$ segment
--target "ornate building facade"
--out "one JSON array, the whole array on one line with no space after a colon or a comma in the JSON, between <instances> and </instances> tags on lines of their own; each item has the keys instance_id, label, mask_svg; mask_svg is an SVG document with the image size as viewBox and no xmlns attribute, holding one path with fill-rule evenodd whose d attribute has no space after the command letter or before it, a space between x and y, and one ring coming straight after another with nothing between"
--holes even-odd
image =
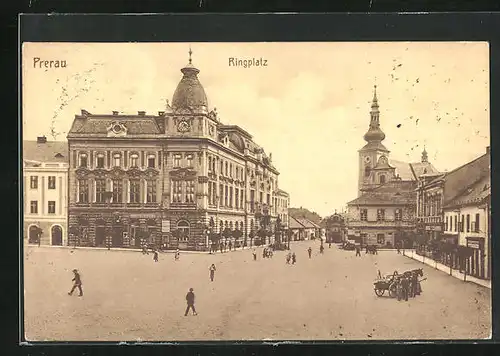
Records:
<instances>
[{"instance_id":1,"label":"ornate building facade","mask_svg":"<svg viewBox=\"0 0 500 356\"><path fill-rule=\"evenodd\" d=\"M68 156L66 143L55 141L49 143L44 135L35 141L23 141L23 200L24 222L24 238L30 243L39 243L45 245L66 245L68 236L67 227Z\"/></svg>"},{"instance_id":2,"label":"ornate building facade","mask_svg":"<svg viewBox=\"0 0 500 356\"><path fill-rule=\"evenodd\" d=\"M358 197L348 203L347 221L348 237L364 244L369 244L394 247L407 234L415 231L416 203L416 195L417 181L421 175L431 175L439 173L428 160L427 153L424 148L420 162L411 163L394 160L389 157L390 151L381 143L386 137L380 126L380 113L376 89L375 87L371 108L369 129L363 137L367 143L359 150Z\"/></svg>"},{"instance_id":3,"label":"ornate building facade","mask_svg":"<svg viewBox=\"0 0 500 356\"><path fill-rule=\"evenodd\" d=\"M198 78L199 70L193 66L190 53L189 63L181 70L183 75L174 93L171 104L167 103L165 110L153 116L139 111L137 115L119 115L117 111L110 115L94 115L84 110L76 116L68 136L70 155L69 196L69 223L77 243L97 246L109 243L113 246L139 246L144 239L153 244L182 249L205 250L216 235L242 245L251 234L263 228L271 230L278 215L278 199L285 192L280 191L278 183L279 171L273 166L271 154L267 155L248 132L237 126L222 123L215 108L211 110L203 87Z\"/></svg>"}]
</instances>

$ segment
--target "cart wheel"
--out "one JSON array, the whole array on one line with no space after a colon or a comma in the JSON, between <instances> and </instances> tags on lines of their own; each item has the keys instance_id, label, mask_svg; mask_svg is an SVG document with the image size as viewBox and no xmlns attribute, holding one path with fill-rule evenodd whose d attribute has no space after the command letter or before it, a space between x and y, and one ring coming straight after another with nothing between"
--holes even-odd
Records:
<instances>
[{"instance_id":1,"label":"cart wheel","mask_svg":"<svg viewBox=\"0 0 500 356\"><path fill-rule=\"evenodd\" d=\"M389 296L393 298L395 298L397 295L397 288L396 284L391 284L389 287Z\"/></svg>"},{"instance_id":2,"label":"cart wheel","mask_svg":"<svg viewBox=\"0 0 500 356\"><path fill-rule=\"evenodd\" d=\"M382 289L376 289L374 290L376 295L379 297L381 297L384 293L385 291Z\"/></svg>"}]
</instances>

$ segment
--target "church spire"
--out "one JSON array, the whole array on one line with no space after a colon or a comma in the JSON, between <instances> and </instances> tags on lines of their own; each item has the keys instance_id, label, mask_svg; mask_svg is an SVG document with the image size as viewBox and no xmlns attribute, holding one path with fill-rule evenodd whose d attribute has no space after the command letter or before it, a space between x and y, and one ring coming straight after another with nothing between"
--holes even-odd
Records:
<instances>
[{"instance_id":1,"label":"church spire","mask_svg":"<svg viewBox=\"0 0 500 356\"><path fill-rule=\"evenodd\" d=\"M371 117L368 132L364 136L365 141L370 142L380 142L385 139L385 135L380 128L379 115L380 114L377 95L377 91L376 90L378 86L374 85L374 95L372 101L370 116Z\"/></svg>"},{"instance_id":2,"label":"church spire","mask_svg":"<svg viewBox=\"0 0 500 356\"><path fill-rule=\"evenodd\" d=\"M422 152L422 156L421 161L423 163L428 162L428 156L427 152L425 148L425 145L424 148Z\"/></svg>"}]
</instances>

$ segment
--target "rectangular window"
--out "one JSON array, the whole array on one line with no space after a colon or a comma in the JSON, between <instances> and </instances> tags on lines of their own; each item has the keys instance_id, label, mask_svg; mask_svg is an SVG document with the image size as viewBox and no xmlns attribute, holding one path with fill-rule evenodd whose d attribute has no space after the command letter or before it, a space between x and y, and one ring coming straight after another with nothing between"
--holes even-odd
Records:
<instances>
[{"instance_id":1,"label":"rectangular window","mask_svg":"<svg viewBox=\"0 0 500 356\"><path fill-rule=\"evenodd\" d=\"M448 231L448 225L449 227L448 222L449 217L447 215L445 218L445 225L444 230L447 231Z\"/></svg>"},{"instance_id":2,"label":"rectangular window","mask_svg":"<svg viewBox=\"0 0 500 356\"><path fill-rule=\"evenodd\" d=\"M244 195L243 190L241 190L240 199L240 208L243 209L244 209Z\"/></svg>"},{"instance_id":3,"label":"rectangular window","mask_svg":"<svg viewBox=\"0 0 500 356\"><path fill-rule=\"evenodd\" d=\"M56 177L54 176L49 176L48 179L48 189L56 189Z\"/></svg>"},{"instance_id":4,"label":"rectangular window","mask_svg":"<svg viewBox=\"0 0 500 356\"><path fill-rule=\"evenodd\" d=\"M399 208L395 210L395 221L401 221L402 219L402 209Z\"/></svg>"},{"instance_id":5,"label":"rectangular window","mask_svg":"<svg viewBox=\"0 0 500 356\"><path fill-rule=\"evenodd\" d=\"M455 215L454 218L454 231L457 232L458 232L458 224L457 215Z\"/></svg>"},{"instance_id":6,"label":"rectangular window","mask_svg":"<svg viewBox=\"0 0 500 356\"><path fill-rule=\"evenodd\" d=\"M228 186L225 186L224 191L225 192L224 195L224 206L226 206L227 208L228 204Z\"/></svg>"},{"instance_id":7,"label":"rectangular window","mask_svg":"<svg viewBox=\"0 0 500 356\"><path fill-rule=\"evenodd\" d=\"M187 181L186 184L186 197L185 202L188 203L194 203L195 201L195 185L194 181Z\"/></svg>"},{"instance_id":8,"label":"rectangular window","mask_svg":"<svg viewBox=\"0 0 500 356\"><path fill-rule=\"evenodd\" d=\"M259 192L259 202L262 203L263 203L263 192Z\"/></svg>"},{"instance_id":9,"label":"rectangular window","mask_svg":"<svg viewBox=\"0 0 500 356\"><path fill-rule=\"evenodd\" d=\"M460 232L464 232L465 219L465 215L462 215L461 218L461 225Z\"/></svg>"},{"instance_id":10,"label":"rectangular window","mask_svg":"<svg viewBox=\"0 0 500 356\"><path fill-rule=\"evenodd\" d=\"M480 225L480 215L478 212L475 216L475 221L474 232L480 232L479 223Z\"/></svg>"},{"instance_id":11,"label":"rectangular window","mask_svg":"<svg viewBox=\"0 0 500 356\"><path fill-rule=\"evenodd\" d=\"M233 167L232 163L230 163L229 168L229 174L232 179L233 176Z\"/></svg>"},{"instance_id":12,"label":"rectangular window","mask_svg":"<svg viewBox=\"0 0 500 356\"><path fill-rule=\"evenodd\" d=\"M213 195L212 191L213 185L212 187L212 182L209 182L208 187L208 198L209 204L213 204L212 197L212 193Z\"/></svg>"},{"instance_id":13,"label":"rectangular window","mask_svg":"<svg viewBox=\"0 0 500 356\"><path fill-rule=\"evenodd\" d=\"M233 207L233 187L230 187L229 190L229 206L232 207Z\"/></svg>"},{"instance_id":14,"label":"rectangular window","mask_svg":"<svg viewBox=\"0 0 500 356\"><path fill-rule=\"evenodd\" d=\"M238 209L239 209L239 189L237 188L235 188L235 208Z\"/></svg>"},{"instance_id":15,"label":"rectangular window","mask_svg":"<svg viewBox=\"0 0 500 356\"><path fill-rule=\"evenodd\" d=\"M30 188L33 189L38 189L38 176L31 176L30 179Z\"/></svg>"},{"instance_id":16,"label":"rectangular window","mask_svg":"<svg viewBox=\"0 0 500 356\"><path fill-rule=\"evenodd\" d=\"M130 182L130 203L140 203L140 181L137 179L131 179Z\"/></svg>"},{"instance_id":17,"label":"rectangular window","mask_svg":"<svg viewBox=\"0 0 500 356\"><path fill-rule=\"evenodd\" d=\"M150 157L152 156L148 157L148 168L155 168L155 157Z\"/></svg>"},{"instance_id":18,"label":"rectangular window","mask_svg":"<svg viewBox=\"0 0 500 356\"><path fill-rule=\"evenodd\" d=\"M251 212L254 212L255 210L255 192L254 190L250 190L250 208Z\"/></svg>"},{"instance_id":19,"label":"rectangular window","mask_svg":"<svg viewBox=\"0 0 500 356\"><path fill-rule=\"evenodd\" d=\"M224 187L221 183L219 186L219 205L222 206L223 206L224 192Z\"/></svg>"},{"instance_id":20,"label":"rectangular window","mask_svg":"<svg viewBox=\"0 0 500 356\"><path fill-rule=\"evenodd\" d=\"M174 163L173 163L175 168L177 168L181 166L181 155L177 154L175 155L174 156Z\"/></svg>"},{"instance_id":21,"label":"rectangular window","mask_svg":"<svg viewBox=\"0 0 500 356\"><path fill-rule=\"evenodd\" d=\"M113 198L113 203L122 203L123 191L123 181L120 179L114 179L112 185L113 183L113 195L112 200Z\"/></svg>"},{"instance_id":22,"label":"rectangular window","mask_svg":"<svg viewBox=\"0 0 500 356\"><path fill-rule=\"evenodd\" d=\"M121 167L121 156L118 152L117 154L114 154L113 158L114 166L117 167Z\"/></svg>"},{"instance_id":23,"label":"rectangular window","mask_svg":"<svg viewBox=\"0 0 500 356\"><path fill-rule=\"evenodd\" d=\"M361 209L360 212L360 220L363 221L367 221L367 209Z\"/></svg>"},{"instance_id":24,"label":"rectangular window","mask_svg":"<svg viewBox=\"0 0 500 356\"><path fill-rule=\"evenodd\" d=\"M177 203L183 202L182 201L182 182L180 181L173 181L172 184L172 190L173 194L172 198L172 202Z\"/></svg>"},{"instance_id":25,"label":"rectangular window","mask_svg":"<svg viewBox=\"0 0 500 356\"><path fill-rule=\"evenodd\" d=\"M266 198L266 202L269 208L271 200L270 199L270 194L267 194Z\"/></svg>"},{"instance_id":26,"label":"rectangular window","mask_svg":"<svg viewBox=\"0 0 500 356\"><path fill-rule=\"evenodd\" d=\"M97 179L95 180L96 198L96 203L105 203L105 194L104 194L106 190L106 183L105 179Z\"/></svg>"},{"instance_id":27,"label":"rectangular window","mask_svg":"<svg viewBox=\"0 0 500 356\"><path fill-rule=\"evenodd\" d=\"M139 155L137 154L132 154L130 157L130 167L138 167L138 163Z\"/></svg>"},{"instance_id":28,"label":"rectangular window","mask_svg":"<svg viewBox=\"0 0 500 356\"><path fill-rule=\"evenodd\" d=\"M48 201L48 213L51 214L55 214L55 209L56 211L55 206L56 202L54 201Z\"/></svg>"},{"instance_id":29,"label":"rectangular window","mask_svg":"<svg viewBox=\"0 0 500 356\"><path fill-rule=\"evenodd\" d=\"M223 175L224 169L224 163L221 159L220 164L220 170L219 174Z\"/></svg>"},{"instance_id":30,"label":"rectangular window","mask_svg":"<svg viewBox=\"0 0 500 356\"><path fill-rule=\"evenodd\" d=\"M470 218L470 214L467 214L466 217L466 222L467 232L470 232L471 231Z\"/></svg>"},{"instance_id":31,"label":"rectangular window","mask_svg":"<svg viewBox=\"0 0 500 356\"><path fill-rule=\"evenodd\" d=\"M150 181L147 181L147 203L156 203L156 181L152 180L148 180Z\"/></svg>"},{"instance_id":32,"label":"rectangular window","mask_svg":"<svg viewBox=\"0 0 500 356\"><path fill-rule=\"evenodd\" d=\"M385 243L385 234L377 234L377 243L381 245L384 245Z\"/></svg>"},{"instance_id":33,"label":"rectangular window","mask_svg":"<svg viewBox=\"0 0 500 356\"><path fill-rule=\"evenodd\" d=\"M104 164L105 158L103 154L99 154L97 157L96 168L104 168Z\"/></svg>"},{"instance_id":34,"label":"rectangular window","mask_svg":"<svg viewBox=\"0 0 500 356\"><path fill-rule=\"evenodd\" d=\"M83 179L79 179L81 180L78 180L78 201L81 203L88 203L89 195L89 184L88 180Z\"/></svg>"},{"instance_id":35,"label":"rectangular window","mask_svg":"<svg viewBox=\"0 0 500 356\"><path fill-rule=\"evenodd\" d=\"M225 175L227 178L228 174L228 162L225 162Z\"/></svg>"},{"instance_id":36,"label":"rectangular window","mask_svg":"<svg viewBox=\"0 0 500 356\"><path fill-rule=\"evenodd\" d=\"M30 213L33 214L38 214L38 201L31 201L30 204Z\"/></svg>"},{"instance_id":37,"label":"rectangular window","mask_svg":"<svg viewBox=\"0 0 500 356\"><path fill-rule=\"evenodd\" d=\"M88 163L87 165L87 155L85 154L81 154L80 157L80 162L79 166L82 167L87 167Z\"/></svg>"},{"instance_id":38,"label":"rectangular window","mask_svg":"<svg viewBox=\"0 0 500 356\"><path fill-rule=\"evenodd\" d=\"M187 163L187 167L193 167L193 156L194 155L190 154L186 156Z\"/></svg>"},{"instance_id":39,"label":"rectangular window","mask_svg":"<svg viewBox=\"0 0 500 356\"><path fill-rule=\"evenodd\" d=\"M377 212L377 221L384 221L385 219L385 209L378 209Z\"/></svg>"}]
</instances>

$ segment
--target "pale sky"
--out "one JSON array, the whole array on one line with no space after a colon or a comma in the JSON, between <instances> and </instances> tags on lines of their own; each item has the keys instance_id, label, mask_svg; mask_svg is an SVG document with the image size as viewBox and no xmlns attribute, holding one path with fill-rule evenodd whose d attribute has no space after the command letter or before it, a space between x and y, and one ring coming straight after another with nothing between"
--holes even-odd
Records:
<instances>
[{"instance_id":1,"label":"pale sky","mask_svg":"<svg viewBox=\"0 0 500 356\"><path fill-rule=\"evenodd\" d=\"M200 70L199 79L205 89L211 110L215 106L223 123L239 125L253 135L255 142L273 154L273 162L280 172L279 186L290 194L291 206L307 208L324 216L339 210L357 195L358 151L365 143L363 136L368 129L373 86L377 84L381 127L387 136L383 144L391 151L390 158L412 162L419 161L424 143L430 160L439 171L451 170L483 154L490 141L489 126L489 50L486 42L394 42L390 43L348 42L304 42L300 43L191 43L193 63ZM23 51L23 140L35 140L38 135L45 135L51 140L51 121L59 134L56 140L64 140L75 114L85 109L93 114L109 114L114 110L124 113L143 111L153 114L163 110L167 99L171 101L175 89L182 76L180 70L188 61L189 43L116 44L76 43L24 43ZM267 59L267 67L229 67L229 57ZM67 68L33 68L33 57L49 60L66 60Z\"/></svg>"}]
</instances>

